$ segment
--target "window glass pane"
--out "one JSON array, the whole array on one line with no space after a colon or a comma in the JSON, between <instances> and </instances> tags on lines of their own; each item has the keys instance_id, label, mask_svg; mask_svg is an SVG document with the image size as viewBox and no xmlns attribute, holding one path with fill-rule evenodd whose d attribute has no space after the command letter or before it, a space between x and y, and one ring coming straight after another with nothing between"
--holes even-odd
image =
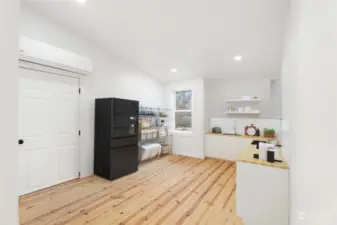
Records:
<instances>
[{"instance_id":1,"label":"window glass pane","mask_svg":"<svg viewBox=\"0 0 337 225\"><path fill-rule=\"evenodd\" d=\"M183 91L179 92L176 92L176 110L191 110L191 103L192 91Z\"/></svg>"},{"instance_id":2,"label":"window glass pane","mask_svg":"<svg viewBox=\"0 0 337 225\"><path fill-rule=\"evenodd\" d=\"M191 117L192 113L190 112L176 112L175 115L175 126L177 130L190 130L192 127L192 119Z\"/></svg>"}]
</instances>

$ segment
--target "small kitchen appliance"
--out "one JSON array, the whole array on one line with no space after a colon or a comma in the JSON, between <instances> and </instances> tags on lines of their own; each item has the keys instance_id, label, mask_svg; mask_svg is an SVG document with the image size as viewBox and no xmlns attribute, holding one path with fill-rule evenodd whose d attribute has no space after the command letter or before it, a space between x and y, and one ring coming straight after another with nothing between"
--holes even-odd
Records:
<instances>
[{"instance_id":1,"label":"small kitchen appliance","mask_svg":"<svg viewBox=\"0 0 337 225\"><path fill-rule=\"evenodd\" d=\"M222 132L221 128L219 127L216 127L212 128L212 133L217 133L221 134Z\"/></svg>"}]
</instances>

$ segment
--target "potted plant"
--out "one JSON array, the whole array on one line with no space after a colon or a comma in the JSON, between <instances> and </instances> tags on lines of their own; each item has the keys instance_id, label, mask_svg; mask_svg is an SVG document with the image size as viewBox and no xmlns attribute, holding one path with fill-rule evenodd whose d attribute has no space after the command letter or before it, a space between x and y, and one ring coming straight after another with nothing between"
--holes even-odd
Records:
<instances>
[{"instance_id":1,"label":"potted plant","mask_svg":"<svg viewBox=\"0 0 337 225\"><path fill-rule=\"evenodd\" d=\"M271 138L275 138L275 129L273 129L265 128L264 131L264 137Z\"/></svg>"}]
</instances>

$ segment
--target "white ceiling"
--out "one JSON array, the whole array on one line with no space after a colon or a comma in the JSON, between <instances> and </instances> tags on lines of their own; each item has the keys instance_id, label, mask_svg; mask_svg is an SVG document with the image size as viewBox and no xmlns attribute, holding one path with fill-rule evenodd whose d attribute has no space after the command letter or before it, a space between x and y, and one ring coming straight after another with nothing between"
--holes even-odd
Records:
<instances>
[{"instance_id":1,"label":"white ceiling","mask_svg":"<svg viewBox=\"0 0 337 225\"><path fill-rule=\"evenodd\" d=\"M26 0L33 9L81 35L105 46L112 52L152 76L162 81L167 81L197 77L214 78L233 78L278 77L280 73L285 29L285 20L288 2L287 0L89 0L85 5L80 5L74 0L65 0L61 3L55 0ZM236 55L242 55L243 59L241 62L235 62L232 58ZM178 73L171 73L169 68L178 68Z\"/></svg>"}]
</instances>

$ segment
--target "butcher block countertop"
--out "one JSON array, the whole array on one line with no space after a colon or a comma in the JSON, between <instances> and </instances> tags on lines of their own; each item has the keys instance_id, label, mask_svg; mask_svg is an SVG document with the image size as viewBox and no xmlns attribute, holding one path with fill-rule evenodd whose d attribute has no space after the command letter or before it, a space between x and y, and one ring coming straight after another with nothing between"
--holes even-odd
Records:
<instances>
[{"instance_id":1,"label":"butcher block countertop","mask_svg":"<svg viewBox=\"0 0 337 225\"><path fill-rule=\"evenodd\" d=\"M206 135L215 136L233 137L242 138L246 138L254 140L263 141L267 141L272 139L276 139L274 138L269 138L258 136L248 136L238 135L234 135L219 133L206 133Z\"/></svg>"},{"instance_id":2,"label":"butcher block countertop","mask_svg":"<svg viewBox=\"0 0 337 225\"><path fill-rule=\"evenodd\" d=\"M275 159L280 160L284 162L280 162L270 163L266 161L257 159L254 158L253 155L259 153L258 150L255 145L252 145L250 144L241 152L237 160L235 161L240 162L255 164L270 167L277 168L281 169L288 170L289 168L287 161L285 159L282 154L282 150L276 151L278 152L278 156L277 154Z\"/></svg>"}]
</instances>

